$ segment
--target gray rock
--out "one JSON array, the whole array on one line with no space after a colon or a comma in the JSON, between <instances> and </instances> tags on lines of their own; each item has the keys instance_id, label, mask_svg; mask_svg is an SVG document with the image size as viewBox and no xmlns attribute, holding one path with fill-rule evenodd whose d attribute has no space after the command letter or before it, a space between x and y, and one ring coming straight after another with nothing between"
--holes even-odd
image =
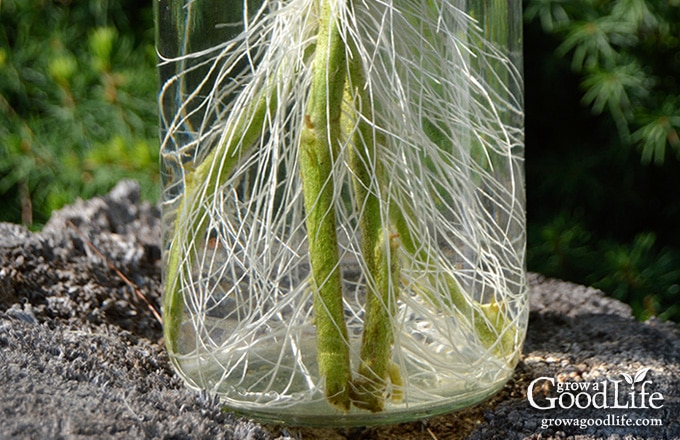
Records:
<instances>
[{"instance_id":1,"label":"gray rock","mask_svg":"<svg viewBox=\"0 0 680 440\"><path fill-rule=\"evenodd\" d=\"M223 411L219 403L208 395L187 390L172 371L162 345L162 331L144 298L157 310L160 303L160 232L158 208L140 201L137 184L125 180L106 196L76 203L55 213L41 233L32 233L22 226L0 223L0 412L0 439L70 438L323 439L535 439L558 438L587 439L680 439L680 326L652 319L644 323L633 320L629 308L594 289L530 275L531 316L523 357L512 380L495 398L466 410L418 422L389 426L338 430L265 426ZM546 406L564 394L562 407L570 403L564 388L560 394L557 386L589 386L579 404L598 392L612 404L617 382L620 407L627 401L629 408L559 407L541 410L532 406L526 396L529 385L539 377L533 396L537 406ZM640 407L640 390L645 381L648 394L658 393L660 409ZM635 423L660 421L663 426L621 426L628 420ZM637 391L635 408L630 407L630 390ZM592 388L607 385L606 393Z\"/></svg>"}]
</instances>

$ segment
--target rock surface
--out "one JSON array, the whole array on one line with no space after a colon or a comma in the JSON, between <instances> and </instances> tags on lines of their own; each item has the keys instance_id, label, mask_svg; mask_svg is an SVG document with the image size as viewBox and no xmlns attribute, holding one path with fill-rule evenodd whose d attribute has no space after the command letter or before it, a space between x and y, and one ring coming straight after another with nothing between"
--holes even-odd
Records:
<instances>
[{"instance_id":1,"label":"rock surface","mask_svg":"<svg viewBox=\"0 0 680 440\"><path fill-rule=\"evenodd\" d=\"M371 428L337 430L266 426L224 412L211 396L187 390L172 372L161 342L162 330L142 296L157 308L160 302L159 212L155 207L139 201L138 187L132 182L121 182L108 196L79 202L55 213L41 233L33 233L20 226L0 223L0 439L75 438L310 439L543 439L547 438L610 439L680 439L680 326L651 319L643 324L634 320L628 307L593 289L530 275L530 323L523 356L512 381L493 399L466 410L420 422ZM534 409L527 398L527 387L538 378L531 394L537 406L547 406L557 397L555 408ZM568 387L589 386L588 391L563 389ZM662 426L635 426L639 423ZM574 404L569 400L580 393Z\"/></svg>"}]
</instances>

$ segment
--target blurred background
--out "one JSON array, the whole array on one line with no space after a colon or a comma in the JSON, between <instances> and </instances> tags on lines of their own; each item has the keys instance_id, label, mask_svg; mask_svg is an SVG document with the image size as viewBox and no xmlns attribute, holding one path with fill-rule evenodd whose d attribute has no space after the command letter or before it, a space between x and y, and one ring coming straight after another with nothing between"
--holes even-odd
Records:
<instances>
[{"instance_id":1,"label":"blurred background","mask_svg":"<svg viewBox=\"0 0 680 440\"><path fill-rule=\"evenodd\" d=\"M680 0L524 0L527 210L528 230L528 270L598 288L630 305L639 320L655 316L680 323ZM145 199L156 202L160 193L156 98L157 85L152 2L133 0L0 0L0 221L20 223L38 231L53 211L77 199L106 193L123 177L139 181Z\"/></svg>"}]
</instances>

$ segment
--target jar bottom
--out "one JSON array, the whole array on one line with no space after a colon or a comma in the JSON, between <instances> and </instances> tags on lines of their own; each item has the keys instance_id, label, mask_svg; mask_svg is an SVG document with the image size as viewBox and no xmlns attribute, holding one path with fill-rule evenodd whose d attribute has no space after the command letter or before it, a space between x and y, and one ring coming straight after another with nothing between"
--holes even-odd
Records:
<instances>
[{"instance_id":1,"label":"jar bottom","mask_svg":"<svg viewBox=\"0 0 680 440\"><path fill-rule=\"evenodd\" d=\"M391 396L396 390L389 385L386 391L385 408L379 412L371 412L353 407L347 414L329 405L318 382L314 361L315 351L314 344L310 342L307 346L301 347L295 358L292 353L272 364L271 350L281 351L281 347L259 347L219 354L207 353L173 357L176 368L191 388L206 390L220 398L226 410L263 422L297 426L340 427L351 427L409 422L462 409L485 400L500 390L513 374L514 367L487 355L484 362L450 364L446 371L429 371L413 359L400 359L405 385L401 401L392 400ZM235 358L241 361L238 368L233 367ZM445 361L445 355L438 361Z\"/></svg>"}]
</instances>

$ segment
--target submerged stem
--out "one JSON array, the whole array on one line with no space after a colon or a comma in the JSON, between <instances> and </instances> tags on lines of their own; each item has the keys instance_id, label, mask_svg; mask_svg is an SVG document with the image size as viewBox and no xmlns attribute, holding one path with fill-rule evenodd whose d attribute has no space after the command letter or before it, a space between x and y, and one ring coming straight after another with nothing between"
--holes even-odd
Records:
<instances>
[{"instance_id":1,"label":"submerged stem","mask_svg":"<svg viewBox=\"0 0 680 440\"><path fill-rule=\"evenodd\" d=\"M381 229L373 252L365 257L373 260L372 267L375 287L367 287L367 296L362 343L360 353L361 358L358 370L358 376L353 382L353 402L357 407L375 412L383 410L388 376L397 385L401 382L399 369L390 371L391 363L391 351L393 340L392 321L394 302L389 296L390 288L398 289L393 280L398 280L399 272L399 264L396 256L398 247L396 235L388 235L387 230Z\"/></svg>"},{"instance_id":2,"label":"submerged stem","mask_svg":"<svg viewBox=\"0 0 680 440\"><path fill-rule=\"evenodd\" d=\"M350 367L348 334L344 318L341 275L339 261L334 204L335 195L334 183L332 178L336 152L341 132L340 123L343 90L346 77L346 58L345 45L341 37L329 1L325 1L322 6L313 69L314 69L307 110L301 136L299 158L305 209L310 263L312 272L311 282L314 293L314 312L317 336L317 357L320 375L325 379L325 389L328 402L347 412L350 407Z\"/></svg>"},{"instance_id":3,"label":"submerged stem","mask_svg":"<svg viewBox=\"0 0 680 440\"><path fill-rule=\"evenodd\" d=\"M460 286L459 282L452 273L443 273L445 293L442 297L438 295L447 309L455 309L460 318L467 320L471 323L478 339L485 348L490 349L497 357L504 358L515 351L515 335L512 329L502 308L498 303L494 302L482 304L471 299ZM393 206L390 210L391 217L405 252L410 255L420 264L426 267L435 262L435 257L429 254L427 250L417 245L409 225L416 217L414 212L404 203L400 203L401 209ZM428 138L439 148L446 151L450 149L449 141L440 128L429 121L424 120L424 128ZM421 288L421 294L431 300L435 296L426 288Z\"/></svg>"},{"instance_id":4,"label":"submerged stem","mask_svg":"<svg viewBox=\"0 0 680 440\"><path fill-rule=\"evenodd\" d=\"M344 124L348 133L353 133L349 150L349 164L353 174L353 185L359 219L359 229L361 236L361 249L366 267L366 303L364 325L357 378L353 380L352 399L356 407L380 412L384 407L385 392L391 359L391 348L393 343L392 312L398 289L399 270L398 265L396 237L382 221L381 206L381 184L385 183L373 128L367 121L373 120L373 106L364 90L365 80L360 57L356 50L352 50L344 102L346 108L343 114L345 120Z\"/></svg>"},{"instance_id":5,"label":"submerged stem","mask_svg":"<svg viewBox=\"0 0 680 440\"><path fill-rule=\"evenodd\" d=\"M263 133L265 120L271 106L275 106L276 98L264 92L255 105L248 106L227 130L225 140L212 150L193 171L186 174L184 195L177 209L177 217L171 243L168 252L163 300L164 338L169 351L174 354L178 353L178 337L183 315L184 304L181 279L183 271L185 277L190 277L197 248L205 239L209 220L205 196L212 194L230 175L238 161ZM215 166L221 160L221 166Z\"/></svg>"}]
</instances>

